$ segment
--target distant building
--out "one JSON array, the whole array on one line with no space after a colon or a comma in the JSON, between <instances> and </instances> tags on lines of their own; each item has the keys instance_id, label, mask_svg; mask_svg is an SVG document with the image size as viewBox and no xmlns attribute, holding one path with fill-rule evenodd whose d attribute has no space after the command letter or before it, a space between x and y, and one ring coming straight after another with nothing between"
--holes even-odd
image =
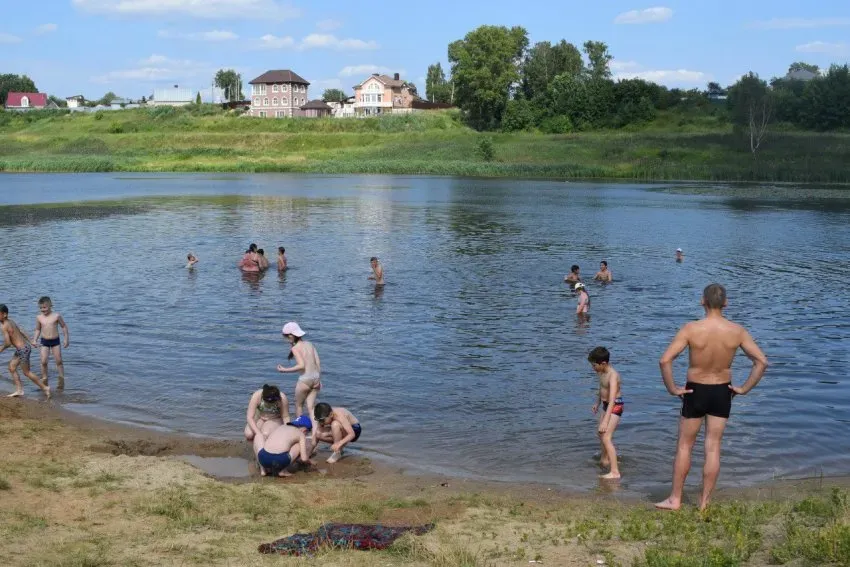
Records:
<instances>
[{"instance_id":1,"label":"distant building","mask_svg":"<svg viewBox=\"0 0 850 567\"><path fill-rule=\"evenodd\" d=\"M398 72L392 77L376 73L354 87L355 93L354 111L359 116L367 116L392 113L408 113L412 111L412 104L416 96L406 81L401 80Z\"/></svg>"},{"instance_id":2,"label":"distant building","mask_svg":"<svg viewBox=\"0 0 850 567\"><path fill-rule=\"evenodd\" d=\"M175 85L173 88L155 89L153 95L152 99L147 101L148 106L184 106L195 103L196 98L195 93L189 88L182 88Z\"/></svg>"},{"instance_id":3,"label":"distant building","mask_svg":"<svg viewBox=\"0 0 850 567\"><path fill-rule=\"evenodd\" d=\"M23 111L42 109L48 108L48 101L47 94L41 93L9 92L6 101L5 106L6 110Z\"/></svg>"},{"instance_id":4,"label":"distant building","mask_svg":"<svg viewBox=\"0 0 850 567\"><path fill-rule=\"evenodd\" d=\"M347 118L356 116L354 106L356 99L352 96L341 102L327 102L331 109L332 115L337 118Z\"/></svg>"},{"instance_id":5,"label":"distant building","mask_svg":"<svg viewBox=\"0 0 850 567\"><path fill-rule=\"evenodd\" d=\"M78 108L84 106L85 100L84 95L74 95L65 99L69 109Z\"/></svg>"},{"instance_id":6,"label":"distant building","mask_svg":"<svg viewBox=\"0 0 850 567\"><path fill-rule=\"evenodd\" d=\"M283 118L303 115L301 107L307 105L309 82L290 70L270 70L251 81L252 90L249 114L254 117Z\"/></svg>"},{"instance_id":7,"label":"distant building","mask_svg":"<svg viewBox=\"0 0 850 567\"><path fill-rule=\"evenodd\" d=\"M332 115L332 107L328 104L321 100L313 100L300 107L300 109L305 117L316 118L328 117Z\"/></svg>"},{"instance_id":8,"label":"distant building","mask_svg":"<svg viewBox=\"0 0 850 567\"><path fill-rule=\"evenodd\" d=\"M819 74L805 69L795 69L789 71L785 77L786 80L793 81L802 81L807 82L819 77Z\"/></svg>"}]
</instances>

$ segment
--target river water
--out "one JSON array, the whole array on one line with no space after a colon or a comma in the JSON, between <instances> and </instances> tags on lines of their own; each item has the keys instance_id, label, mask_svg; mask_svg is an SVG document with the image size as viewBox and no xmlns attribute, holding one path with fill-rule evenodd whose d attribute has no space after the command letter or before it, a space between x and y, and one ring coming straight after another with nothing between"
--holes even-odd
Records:
<instances>
[{"instance_id":1,"label":"river water","mask_svg":"<svg viewBox=\"0 0 850 567\"><path fill-rule=\"evenodd\" d=\"M292 397L295 376L274 371L289 353L279 334L284 321L298 320L321 354L324 386L320 399L350 408L363 422L362 453L420 470L498 480L547 482L578 489L596 488L594 398L596 378L585 358L593 346L606 345L624 381L625 414L616 437L626 489L661 493L669 481L679 405L663 388L656 361L680 325L702 316L699 300L703 286L718 281L729 288L729 317L747 326L773 363L759 388L735 401L726 437L721 486L746 485L779 477L850 472L850 388L846 376L850 330L847 295L850 272L850 199L808 191L799 199L789 187L777 191L704 187L679 191L653 186L409 177L241 175L94 175L0 175L0 301L10 305L11 317L32 331L39 295L50 295L69 325L73 344L65 353L68 388L55 402L75 411L144 426L225 438L240 437L249 394L264 383L276 383ZM603 258L609 262L616 281L608 286L590 285L591 321L577 321L574 298L561 280L574 262L591 278ZM245 279L234 265L249 242L257 242L274 259L277 246L285 245L291 269L280 277L273 269L259 280ZM382 258L388 283L382 291L367 280L370 255ZM733 366L736 383L744 380L750 363L741 355ZM183 268L189 250L201 259L195 271ZM673 260L676 247L686 250L683 264ZM0 389L12 391L5 369ZM683 381L684 359L675 368Z\"/></svg>"}]
</instances>

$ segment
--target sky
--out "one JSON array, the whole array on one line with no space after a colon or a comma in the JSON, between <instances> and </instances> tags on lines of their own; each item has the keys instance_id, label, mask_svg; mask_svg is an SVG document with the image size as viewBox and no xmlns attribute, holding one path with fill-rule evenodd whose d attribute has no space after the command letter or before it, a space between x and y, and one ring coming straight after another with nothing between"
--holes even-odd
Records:
<instances>
[{"instance_id":1,"label":"sky","mask_svg":"<svg viewBox=\"0 0 850 567\"><path fill-rule=\"evenodd\" d=\"M347 92L373 72L400 73L402 78L416 83L423 95L427 66L438 61L447 69L447 45L480 25L524 26L532 42L565 40L580 46L587 39L608 43L615 78L639 77L672 87L703 87L711 80L728 86L749 70L767 79L784 74L790 63L800 60L824 66L850 61L850 3L846 0L716 0L707 3L688 0L641 4L639 0L605 0L598 2L523 0L396 2L308 2L304 0L42 0L38 2L0 0L0 72L30 75L39 90L62 98L79 94L95 100L108 91L133 99L176 84L196 90L209 89L216 69L234 68L246 83L269 69L290 69L311 82L310 96L317 99L325 88L341 88Z\"/></svg>"}]
</instances>

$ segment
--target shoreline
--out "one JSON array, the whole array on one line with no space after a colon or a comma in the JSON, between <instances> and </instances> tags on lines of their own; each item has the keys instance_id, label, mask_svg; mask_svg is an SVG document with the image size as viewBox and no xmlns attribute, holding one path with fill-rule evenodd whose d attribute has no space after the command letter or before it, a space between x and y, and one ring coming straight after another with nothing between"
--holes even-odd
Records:
<instances>
[{"instance_id":1,"label":"shoreline","mask_svg":"<svg viewBox=\"0 0 850 567\"><path fill-rule=\"evenodd\" d=\"M794 481L739 490L720 490L708 513L697 513L693 490L686 491L686 504L680 512L657 512L647 499L597 492L578 494L543 485L485 482L421 475L374 464L368 459L345 458L325 474L297 472L292 479L250 477L218 479L185 462L180 456L237 457L249 448L245 442L208 440L150 431L79 415L38 401L1 398L0 403L0 451L7 455L0 467L0 536L4 538L0 563L10 567L44 565L115 567L242 565L303 565L303 558L259 555L258 546L292 534L311 532L329 521L400 526L435 524L434 530L423 536L404 536L386 551L321 548L312 561L319 565L354 567L393 565L401 567L508 567L522 564L635 566L740 565L809 561L796 564L847 564L850 535L849 478Z\"/></svg>"}]
</instances>

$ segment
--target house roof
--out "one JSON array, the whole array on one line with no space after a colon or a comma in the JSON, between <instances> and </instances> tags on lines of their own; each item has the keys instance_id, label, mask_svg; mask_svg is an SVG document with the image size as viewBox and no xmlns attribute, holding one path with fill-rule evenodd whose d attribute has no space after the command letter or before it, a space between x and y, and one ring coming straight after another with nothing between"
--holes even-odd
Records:
<instances>
[{"instance_id":1,"label":"house roof","mask_svg":"<svg viewBox=\"0 0 850 567\"><path fill-rule=\"evenodd\" d=\"M355 86L356 89L364 84L364 83L373 78L377 80L386 86L393 87L401 87L405 85L405 81L401 80L396 80L392 77L386 75L378 74L374 74Z\"/></svg>"},{"instance_id":2,"label":"house roof","mask_svg":"<svg viewBox=\"0 0 850 567\"><path fill-rule=\"evenodd\" d=\"M7 94L6 107L21 107L21 102L23 97L27 97L29 100L29 107L43 107L47 105L47 95L43 93L11 92Z\"/></svg>"},{"instance_id":3,"label":"house roof","mask_svg":"<svg viewBox=\"0 0 850 567\"><path fill-rule=\"evenodd\" d=\"M66 100L70 100L77 99L84 100L84 96L82 95L74 95L72 96L66 97L65 101Z\"/></svg>"},{"instance_id":4,"label":"house roof","mask_svg":"<svg viewBox=\"0 0 850 567\"><path fill-rule=\"evenodd\" d=\"M307 110L311 109L322 110L332 110L332 107L323 101L318 99L312 100L299 108L302 110Z\"/></svg>"},{"instance_id":5,"label":"house roof","mask_svg":"<svg viewBox=\"0 0 850 567\"><path fill-rule=\"evenodd\" d=\"M295 73L290 70L270 70L249 82L249 84L289 83L309 85L310 83Z\"/></svg>"}]
</instances>

